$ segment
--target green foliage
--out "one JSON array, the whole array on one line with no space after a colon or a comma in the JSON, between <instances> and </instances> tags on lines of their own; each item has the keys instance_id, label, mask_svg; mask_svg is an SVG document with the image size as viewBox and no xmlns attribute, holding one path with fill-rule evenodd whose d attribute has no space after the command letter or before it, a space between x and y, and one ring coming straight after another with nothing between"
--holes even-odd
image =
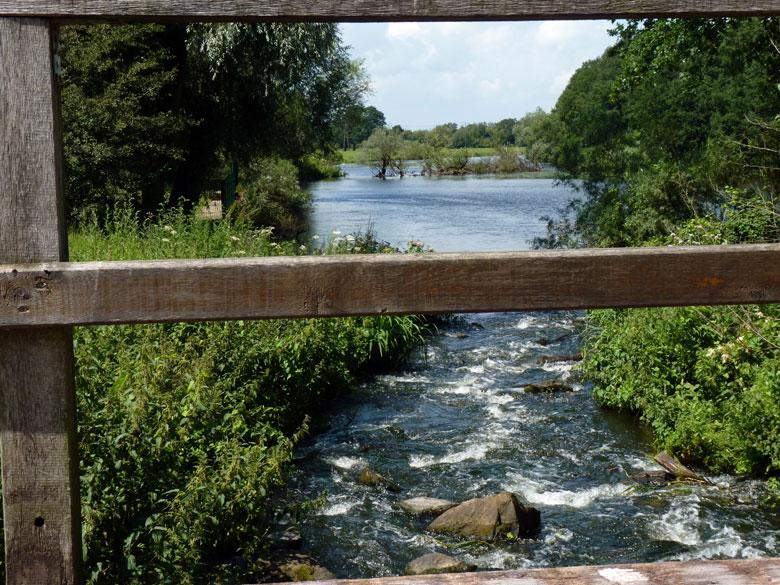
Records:
<instances>
[{"instance_id":1,"label":"green foliage","mask_svg":"<svg viewBox=\"0 0 780 585\"><path fill-rule=\"evenodd\" d=\"M716 212L724 197L724 184L742 188L767 187L766 179L773 171L772 186L777 187L776 148L766 149L766 141L777 144L778 83L780 79L780 54L771 45L780 33L780 19L759 19L658 20L632 21L615 26L619 42L598 59L585 64L573 77L541 131L544 142L550 144L551 161L568 179L581 178L582 200L574 209L574 228L584 244L594 246L636 245L652 237L666 237L679 222Z\"/></svg>"},{"instance_id":2,"label":"green foliage","mask_svg":"<svg viewBox=\"0 0 780 585\"><path fill-rule=\"evenodd\" d=\"M102 213L113 204L130 204L155 209L177 166L187 155L186 140L195 121L184 109L181 98L182 76L185 65L180 55L184 45L183 28L174 25L146 24L142 25L116 25L65 26L61 31L63 129L66 203L71 217L87 212Z\"/></svg>"},{"instance_id":3,"label":"green foliage","mask_svg":"<svg viewBox=\"0 0 780 585\"><path fill-rule=\"evenodd\" d=\"M295 166L287 160L275 158L261 158L251 162L248 166L245 186L240 188L241 197L229 211L229 216L241 222L258 227L275 227L280 237L287 238L297 236L305 227L305 213L310 203L310 194L301 188L298 181L298 172Z\"/></svg>"},{"instance_id":4,"label":"green foliage","mask_svg":"<svg viewBox=\"0 0 780 585\"><path fill-rule=\"evenodd\" d=\"M552 155L552 146L549 142L551 131L551 116L539 107L536 111L528 113L517 122L513 128L514 142L517 146L524 147L531 162L537 164L549 161Z\"/></svg>"},{"instance_id":5,"label":"green foliage","mask_svg":"<svg viewBox=\"0 0 780 585\"><path fill-rule=\"evenodd\" d=\"M590 328L585 348L583 366L586 376L595 383L595 398L607 406L636 413L653 428L658 446L688 461L698 463L714 470L765 476L780 475L780 307L773 305L760 307L725 307L593 311L589 315ZM649 243L684 245L738 243L749 241L778 241L778 201L761 192L729 189L730 196L719 217L690 220L676 227L668 237Z\"/></svg>"},{"instance_id":6,"label":"green foliage","mask_svg":"<svg viewBox=\"0 0 780 585\"><path fill-rule=\"evenodd\" d=\"M591 312L588 322L596 329L585 348L584 371L596 386L595 396L602 404L636 413L653 428L658 446L687 461L701 464L712 470L763 475L780 474L780 357L780 311L773 307L654 309Z\"/></svg>"},{"instance_id":7,"label":"green foliage","mask_svg":"<svg viewBox=\"0 0 780 585\"><path fill-rule=\"evenodd\" d=\"M392 176L396 174L403 176L404 172L404 140L399 132L384 127L375 129L370 136L360 147L360 157L362 161L376 168L375 174L379 178L385 179L388 175Z\"/></svg>"},{"instance_id":8,"label":"green foliage","mask_svg":"<svg viewBox=\"0 0 780 585\"><path fill-rule=\"evenodd\" d=\"M204 117L204 132L215 138L226 154L245 164L260 154L273 153L292 160L327 145L337 112L363 95L365 89L360 67L349 60L346 47L342 44L337 25L320 23L295 24L277 23L261 23L249 24L231 23L227 24L199 24L188 27L188 44L192 66L197 73L199 111Z\"/></svg>"},{"instance_id":9,"label":"green foliage","mask_svg":"<svg viewBox=\"0 0 780 585\"><path fill-rule=\"evenodd\" d=\"M517 147L504 146L488 150L481 159L472 160L472 153L466 149L447 149L428 147L422 154L422 173L430 175L453 175L457 176L475 174L508 174L528 172L538 172L539 168L525 159Z\"/></svg>"},{"instance_id":10,"label":"green foliage","mask_svg":"<svg viewBox=\"0 0 780 585\"><path fill-rule=\"evenodd\" d=\"M344 175L339 167L337 159L338 153L328 158L320 151L303 156L297 162L297 166L301 180L306 181L312 181L328 179L335 179Z\"/></svg>"},{"instance_id":11,"label":"green foliage","mask_svg":"<svg viewBox=\"0 0 780 585\"><path fill-rule=\"evenodd\" d=\"M65 26L62 30L64 149L66 188L69 217L76 224L84 214L102 219L112 207L129 205L153 214L165 203L182 199L196 203L203 192L217 189L234 164L242 170L258 157L277 156L301 162L304 170L322 170L321 166L308 165L306 155L319 151L330 153L334 128L345 111L362 105L362 98L370 87L361 63L350 61L336 24L257 24L127 25Z\"/></svg>"},{"instance_id":12,"label":"green foliage","mask_svg":"<svg viewBox=\"0 0 780 585\"><path fill-rule=\"evenodd\" d=\"M339 144L342 149L346 150L353 149L363 142L367 140L376 129L386 127L385 115L375 107L356 104L344 109L334 127L334 142Z\"/></svg>"},{"instance_id":13,"label":"green foliage","mask_svg":"<svg viewBox=\"0 0 780 585\"><path fill-rule=\"evenodd\" d=\"M182 324L77 328L74 333L83 527L88 583L218 583L257 582L267 569L269 537L278 516L294 505L274 493L284 482L295 445L307 431L310 416L353 387L357 376L398 363L422 341L423 323L416 318L370 318ZM138 224L131 210L112 213L105 228L87 224L70 235L71 256L75 261L294 254L302 252L298 244L272 242L270 230L257 230L229 221L203 221L177 210L161 213L156 220Z\"/></svg>"}]
</instances>

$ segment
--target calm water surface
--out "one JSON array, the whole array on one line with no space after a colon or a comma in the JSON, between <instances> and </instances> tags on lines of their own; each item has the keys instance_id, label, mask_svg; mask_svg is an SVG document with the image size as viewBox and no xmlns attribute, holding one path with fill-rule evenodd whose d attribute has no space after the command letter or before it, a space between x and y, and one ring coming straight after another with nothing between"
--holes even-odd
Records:
<instances>
[{"instance_id":1,"label":"calm water surface","mask_svg":"<svg viewBox=\"0 0 780 585\"><path fill-rule=\"evenodd\" d=\"M383 181L373 178L369 168L356 165L343 165L348 174L345 179L318 183L313 186L314 206L311 223L313 233L326 239L334 230L347 234L366 230L370 225L382 240L404 249L410 240L420 241L440 252L469 251L503 251L527 249L532 238L544 234L544 222L540 221L540 216L553 215L568 202L572 195L572 190L561 186L556 187L552 180L501 178L486 176L431 178L427 177L408 177Z\"/></svg>"},{"instance_id":2,"label":"calm water surface","mask_svg":"<svg viewBox=\"0 0 780 585\"><path fill-rule=\"evenodd\" d=\"M401 574L407 562L427 552L445 552L487 569L701 558L738 558L780 554L780 518L762 505L764 495L762 483L714 476L714 486L674 486L641 489L625 477L635 471L654 469L647 435L632 420L603 411L592 402L589 383L578 378L573 362L539 362L539 357L578 353L583 322L582 312L468 315L443 329L404 371L373 378L332 411L327 429L298 450L302 462L290 485L307 499L328 492L326 503L303 527L306 548L339 577L355 578ZM314 231L325 237L335 229L347 234L371 224L380 238L402 247L411 239L421 240L440 251L474 251L524 249L533 237L545 234L540 216L553 213L573 194L549 181L508 178L431 179L414 177L383 182L371 179L368 169L349 167L346 179L314 185ZM488 495L503 490L514 491L542 512L543 529L536 539L501 545L482 545L424 532L425 524L396 510L398 500L421 495L460 500ZM356 485L354 477L366 465L401 484L402 494ZM567 381L575 392L551 395L524 394L523 384L556 378Z\"/></svg>"}]
</instances>

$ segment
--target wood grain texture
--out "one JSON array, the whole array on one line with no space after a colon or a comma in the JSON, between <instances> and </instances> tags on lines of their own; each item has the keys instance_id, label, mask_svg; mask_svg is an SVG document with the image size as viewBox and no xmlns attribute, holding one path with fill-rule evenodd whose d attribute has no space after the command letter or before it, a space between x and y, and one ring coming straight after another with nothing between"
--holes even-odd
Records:
<instances>
[{"instance_id":1,"label":"wood grain texture","mask_svg":"<svg viewBox=\"0 0 780 585\"><path fill-rule=\"evenodd\" d=\"M0 0L0 15L44 17L85 20L133 20L144 19L219 20L378 21L421 20L492 20L575 19L642 17L728 16L780 15L780 0L462 0L397 0L386 2L370 0L66 0Z\"/></svg>"},{"instance_id":2,"label":"wood grain texture","mask_svg":"<svg viewBox=\"0 0 780 585\"><path fill-rule=\"evenodd\" d=\"M780 581L780 559L757 559L751 560L703 561L575 567L548 569L534 569L406 577L394 577L358 580L341 580L310 582L314 585L324 584L335 585L777 585Z\"/></svg>"},{"instance_id":3,"label":"wood grain texture","mask_svg":"<svg viewBox=\"0 0 780 585\"><path fill-rule=\"evenodd\" d=\"M0 266L0 327L342 316L350 315L483 312L620 307L739 304L780 302L780 245L764 245L669 248L608 249L507 253L302 257L85 263L55 263Z\"/></svg>"},{"instance_id":4,"label":"wood grain texture","mask_svg":"<svg viewBox=\"0 0 780 585\"><path fill-rule=\"evenodd\" d=\"M0 448L2 455L3 505L5 537L6 582L10 584L72 584L78 581L81 550L78 475L75 435L75 398L73 385L71 328L63 327L23 331L0 331ZM58 98L53 72L53 41L55 34L47 20L0 18L0 262L31 262L66 260L62 199Z\"/></svg>"}]
</instances>

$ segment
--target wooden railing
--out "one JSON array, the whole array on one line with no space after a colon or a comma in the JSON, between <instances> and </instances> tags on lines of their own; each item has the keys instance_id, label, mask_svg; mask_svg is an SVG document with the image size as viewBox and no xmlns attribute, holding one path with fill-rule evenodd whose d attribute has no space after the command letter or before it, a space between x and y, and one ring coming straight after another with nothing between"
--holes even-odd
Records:
<instances>
[{"instance_id":1,"label":"wooden railing","mask_svg":"<svg viewBox=\"0 0 780 585\"><path fill-rule=\"evenodd\" d=\"M362 0L170 0L0 0L0 417L6 572L8 584L80 583L81 535L71 326L78 325L196 320L550 309L780 302L780 245L572 251L377 257L211 260L69 264L63 210L60 124L56 48L57 25L64 22L167 20L338 20L342 21L463 20L780 15L780 0L400 0L381 2ZM582 568L435 578L440 582L480 581L516 585L536 583L778 583L780 562L764 561L624 568Z\"/></svg>"}]
</instances>

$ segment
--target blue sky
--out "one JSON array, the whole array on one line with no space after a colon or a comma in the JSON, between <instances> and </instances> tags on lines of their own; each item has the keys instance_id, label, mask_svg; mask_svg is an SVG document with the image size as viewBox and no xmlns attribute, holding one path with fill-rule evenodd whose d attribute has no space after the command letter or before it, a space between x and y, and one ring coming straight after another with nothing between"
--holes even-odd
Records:
<instances>
[{"instance_id":1,"label":"blue sky","mask_svg":"<svg viewBox=\"0 0 780 585\"><path fill-rule=\"evenodd\" d=\"M555 103L571 76L584 61L598 57L614 41L607 32L611 25L609 21L546 21L548 22L415 23L342 24L344 41L352 47L352 58L362 58L372 79L373 93L366 101L384 112L390 125L399 124L408 129L422 129L446 122L462 124L520 116L539 107L549 110Z\"/></svg>"}]
</instances>

